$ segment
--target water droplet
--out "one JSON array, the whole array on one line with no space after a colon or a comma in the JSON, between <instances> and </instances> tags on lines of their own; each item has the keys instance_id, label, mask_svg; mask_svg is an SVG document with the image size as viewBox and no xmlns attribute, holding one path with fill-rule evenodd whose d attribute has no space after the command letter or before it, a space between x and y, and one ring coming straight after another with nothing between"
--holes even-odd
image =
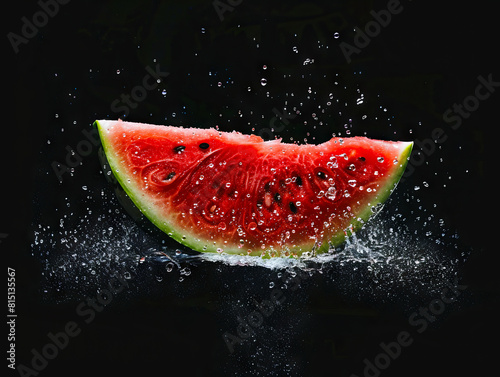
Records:
<instances>
[{"instance_id":1,"label":"water droplet","mask_svg":"<svg viewBox=\"0 0 500 377\"><path fill-rule=\"evenodd\" d=\"M257 224L254 222L250 222L248 227L249 227L250 230L255 230L257 228Z\"/></svg>"},{"instance_id":2,"label":"water droplet","mask_svg":"<svg viewBox=\"0 0 500 377\"><path fill-rule=\"evenodd\" d=\"M162 93L163 96L166 96L167 94L167 93L166 89L163 89L161 93Z\"/></svg>"},{"instance_id":3,"label":"water droplet","mask_svg":"<svg viewBox=\"0 0 500 377\"><path fill-rule=\"evenodd\" d=\"M331 161L326 164L327 167L331 169L337 168L338 166L338 164L336 158L334 156L330 157L330 159Z\"/></svg>"},{"instance_id":4,"label":"water droplet","mask_svg":"<svg viewBox=\"0 0 500 377\"><path fill-rule=\"evenodd\" d=\"M118 75L122 72L118 69L117 71L116 71L117 76Z\"/></svg>"},{"instance_id":5,"label":"water droplet","mask_svg":"<svg viewBox=\"0 0 500 377\"><path fill-rule=\"evenodd\" d=\"M383 162L384 161L384 157L377 157L377 161L379 162Z\"/></svg>"},{"instance_id":6,"label":"water droplet","mask_svg":"<svg viewBox=\"0 0 500 377\"><path fill-rule=\"evenodd\" d=\"M267 65L263 65L262 69L265 70L267 69Z\"/></svg>"},{"instance_id":7,"label":"water droplet","mask_svg":"<svg viewBox=\"0 0 500 377\"><path fill-rule=\"evenodd\" d=\"M338 39L340 35L338 32L335 32L333 36L334 36L335 39Z\"/></svg>"},{"instance_id":8,"label":"water droplet","mask_svg":"<svg viewBox=\"0 0 500 377\"><path fill-rule=\"evenodd\" d=\"M217 86L218 84L218 87L220 87L222 86L222 82L218 82Z\"/></svg>"},{"instance_id":9,"label":"water droplet","mask_svg":"<svg viewBox=\"0 0 500 377\"><path fill-rule=\"evenodd\" d=\"M226 228L226 223L224 222L220 222L218 225L218 229L221 230L225 230Z\"/></svg>"},{"instance_id":10,"label":"water droplet","mask_svg":"<svg viewBox=\"0 0 500 377\"><path fill-rule=\"evenodd\" d=\"M274 288L275 285L274 282L270 282L269 284L269 288Z\"/></svg>"},{"instance_id":11,"label":"water droplet","mask_svg":"<svg viewBox=\"0 0 500 377\"><path fill-rule=\"evenodd\" d=\"M357 182L355 181L357 180L352 179L354 180L348 180L348 182L349 186L354 187L355 187Z\"/></svg>"},{"instance_id":12,"label":"water droplet","mask_svg":"<svg viewBox=\"0 0 500 377\"><path fill-rule=\"evenodd\" d=\"M83 191L84 190L87 190L89 188L86 186L82 186Z\"/></svg>"},{"instance_id":13,"label":"water droplet","mask_svg":"<svg viewBox=\"0 0 500 377\"><path fill-rule=\"evenodd\" d=\"M262 86L266 86L267 84L267 79L263 78L262 78L260 82Z\"/></svg>"},{"instance_id":14,"label":"water droplet","mask_svg":"<svg viewBox=\"0 0 500 377\"><path fill-rule=\"evenodd\" d=\"M166 264L166 270L167 272L171 272L173 270L174 266L175 265L171 262L170 262Z\"/></svg>"},{"instance_id":15,"label":"water droplet","mask_svg":"<svg viewBox=\"0 0 500 377\"><path fill-rule=\"evenodd\" d=\"M330 186L332 187L329 187L325 194L325 197L330 200L334 200L335 199L337 190L336 189L334 186Z\"/></svg>"},{"instance_id":16,"label":"water droplet","mask_svg":"<svg viewBox=\"0 0 500 377\"><path fill-rule=\"evenodd\" d=\"M201 33L205 33L206 31L206 30L203 26L201 29Z\"/></svg>"},{"instance_id":17,"label":"water droplet","mask_svg":"<svg viewBox=\"0 0 500 377\"><path fill-rule=\"evenodd\" d=\"M393 161L393 164L397 164L398 163L398 159L396 157Z\"/></svg>"}]
</instances>

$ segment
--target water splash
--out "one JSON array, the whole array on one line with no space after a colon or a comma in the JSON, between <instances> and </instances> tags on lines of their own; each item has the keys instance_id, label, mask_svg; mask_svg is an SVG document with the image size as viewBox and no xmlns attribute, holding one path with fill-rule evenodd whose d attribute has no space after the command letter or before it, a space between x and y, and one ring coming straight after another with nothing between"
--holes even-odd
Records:
<instances>
[{"instance_id":1,"label":"water splash","mask_svg":"<svg viewBox=\"0 0 500 377\"><path fill-rule=\"evenodd\" d=\"M350 237L345 244L326 253L311 257L263 259L259 257L232 255L213 253L189 254L169 245L164 245L158 238L144 230L120 208L118 203L105 195L102 200L112 207L107 214L99 214L96 221L86 218L81 219L77 224L72 224L64 215L57 227L37 225L31 252L41 261L42 269L43 291L61 300L70 297L79 297L106 284L110 277L122 274L132 280L139 275L149 284L155 281L159 283L166 282L173 274L180 283L193 274L201 263L208 262L222 268L226 266L256 267L274 271L302 271L312 275L324 275L324 279L331 280L337 287L358 286L360 290L384 290L386 295L396 294L402 289L410 289L413 293L420 289L437 290L446 282L457 276L461 264L467 259L468 252L459 249L457 235L445 229L442 221L427 226L440 230L434 238L428 229L417 225L411 229L405 218L391 206L374 217L356 234Z\"/></svg>"},{"instance_id":2,"label":"water splash","mask_svg":"<svg viewBox=\"0 0 500 377\"><path fill-rule=\"evenodd\" d=\"M232 266L256 266L274 270L284 270L294 268L310 271L321 272L333 266L345 267L352 266L366 266L376 276L378 272L392 270L393 274L408 279L412 277L422 276L425 272L429 273L434 269L453 273L453 266L467 256L467 252L457 252L458 257L452 258L446 250L449 246L440 245L445 241L439 240L433 240L428 237L421 239L404 226L395 231L390 222L380 216L370 221L361 231L347 239L346 243L339 248L330 250L326 253L311 257L295 258L281 258L263 259L259 257L220 254L199 254L200 259Z\"/></svg>"}]
</instances>

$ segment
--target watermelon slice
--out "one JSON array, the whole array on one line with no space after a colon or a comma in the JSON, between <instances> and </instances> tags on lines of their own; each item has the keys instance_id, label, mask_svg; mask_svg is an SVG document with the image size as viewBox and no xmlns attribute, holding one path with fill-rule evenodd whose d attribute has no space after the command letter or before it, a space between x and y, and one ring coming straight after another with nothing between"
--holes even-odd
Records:
<instances>
[{"instance_id":1,"label":"watermelon slice","mask_svg":"<svg viewBox=\"0 0 500 377\"><path fill-rule=\"evenodd\" d=\"M214 129L184 128L105 120L95 121L111 169L122 187L142 213L163 231L179 242L196 251L265 256L300 256L324 252L342 243L350 233L359 229L390 195L403 173L410 155L413 143L371 140L365 137L335 138L319 145L300 145L283 143L279 140L263 141L259 136L220 132Z\"/></svg>"}]
</instances>

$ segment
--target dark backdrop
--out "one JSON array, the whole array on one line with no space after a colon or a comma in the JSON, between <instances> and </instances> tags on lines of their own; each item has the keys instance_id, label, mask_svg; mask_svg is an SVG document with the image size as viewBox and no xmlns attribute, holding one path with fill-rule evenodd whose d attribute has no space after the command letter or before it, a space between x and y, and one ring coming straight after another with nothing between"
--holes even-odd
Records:
<instances>
[{"instance_id":1,"label":"dark backdrop","mask_svg":"<svg viewBox=\"0 0 500 377\"><path fill-rule=\"evenodd\" d=\"M342 41L356 47L354 27L363 28L374 18L369 12L387 9L387 1L236 1L219 17L212 1L72 1L51 10L54 16L38 16L39 30L14 48L8 37L11 32L23 37L24 16L30 21L42 7L35 2L16 2L4 10L4 101L2 205L0 249L16 272L16 363L32 368L33 349L40 351L49 342L48 333L58 333L72 320L81 331L40 371L40 375L130 374L140 371L189 376L269 375L284 376L362 376L365 359L373 361L381 351L380 342L391 343L401 331L412 329L407 318L439 297L447 279L468 286L457 302L447 305L443 314L386 368L380 375L497 375L498 323L495 306L498 302L497 250L494 224L495 198L495 174L487 184L486 173L492 171L499 92L494 86L489 98L477 102L476 110L461 118L459 128L443 120L443 113L475 93L481 77L498 81L498 14L491 2L445 3L400 1L401 10L347 61L340 47ZM101 171L96 144L83 143L94 119L115 118L160 124L189 125L257 133L271 126L275 108L282 112L285 104L300 111L283 129L273 131L273 135L289 141L320 143L335 135L359 135L392 140L420 140L414 151L414 172L404 179L387 207L386 223L401 228L398 242L417 245L415 251L425 256L427 246L448 272L437 272L436 262L421 271L399 270L375 281L366 264L332 265L304 280L299 290L285 293L285 305L267 318L254 337L228 351L222 334L237 334L238 321L256 308L254 303L269 298L271 282L279 282L278 272L259 267L240 267L211 262L185 263L165 275L165 260L156 260L149 249L184 250L134 221L121 206ZM130 284L87 324L76 308L126 270L133 271ZM149 72L146 67L166 73L158 85L126 109L113 106L122 94L131 94ZM430 153L425 144L440 127L448 138ZM66 156L80 145L81 159L71 173Z\"/></svg>"}]
</instances>

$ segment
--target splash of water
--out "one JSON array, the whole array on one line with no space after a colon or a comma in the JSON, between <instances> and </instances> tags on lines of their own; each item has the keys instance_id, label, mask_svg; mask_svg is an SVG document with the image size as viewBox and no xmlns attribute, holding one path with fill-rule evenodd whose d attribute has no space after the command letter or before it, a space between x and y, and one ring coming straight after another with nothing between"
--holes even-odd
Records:
<instances>
[{"instance_id":1,"label":"splash of water","mask_svg":"<svg viewBox=\"0 0 500 377\"><path fill-rule=\"evenodd\" d=\"M398 288L432 287L436 290L446 281L452 279L458 272L458 265L467 258L467 253L458 250L455 235L448 236L447 242L442 238L423 237L403 224L393 223L394 215L377 216L369 221L361 231L349 238L343 246L313 257L263 259L259 257L205 253L190 255L162 245L155 237L144 230L125 214L116 209L112 216L101 215L96 223L85 219L71 229L62 222L57 230L40 224L34 232L33 254L41 261L44 291L63 296L79 296L100 286L104 286L110 277L121 274L130 279L138 274L149 275L150 280L161 282L167 273L176 272L180 282L192 274L200 263L209 262L222 268L226 266L259 267L272 271L305 271L310 274L323 275L341 286L356 285L360 287L376 285L396 292Z\"/></svg>"}]
</instances>

